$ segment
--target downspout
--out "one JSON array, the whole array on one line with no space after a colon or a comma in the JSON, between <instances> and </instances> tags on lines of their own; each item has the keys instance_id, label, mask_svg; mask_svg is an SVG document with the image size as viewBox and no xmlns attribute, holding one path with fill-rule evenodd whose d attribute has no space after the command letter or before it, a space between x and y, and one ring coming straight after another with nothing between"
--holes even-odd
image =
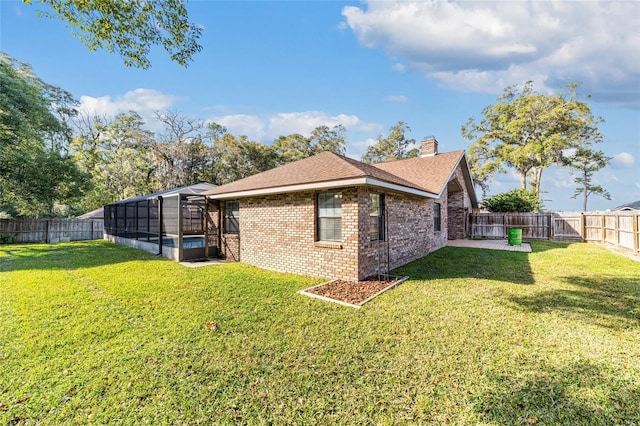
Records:
<instances>
[{"instance_id":1,"label":"downspout","mask_svg":"<svg viewBox=\"0 0 640 426\"><path fill-rule=\"evenodd\" d=\"M162 256L163 250L162 251L163 243L162 225L163 223L163 198L162 196L158 196L158 251L157 255Z\"/></svg>"},{"instance_id":2,"label":"downspout","mask_svg":"<svg viewBox=\"0 0 640 426\"><path fill-rule=\"evenodd\" d=\"M386 197L383 197L383 209L384 215L383 219L385 236L386 241L387 253L387 262L386 275L386 279L389 279L390 267L390 237L388 233L388 211L386 201Z\"/></svg>"},{"instance_id":3,"label":"downspout","mask_svg":"<svg viewBox=\"0 0 640 426\"><path fill-rule=\"evenodd\" d=\"M178 197L178 259L181 263L184 259L183 238L183 204L182 202L183 198L182 194L178 194L177 199Z\"/></svg>"},{"instance_id":4,"label":"downspout","mask_svg":"<svg viewBox=\"0 0 640 426\"><path fill-rule=\"evenodd\" d=\"M217 204L218 219L217 234L217 241L218 257L222 257L222 252L223 254L222 247L222 217L221 202L218 200L216 200Z\"/></svg>"},{"instance_id":5,"label":"downspout","mask_svg":"<svg viewBox=\"0 0 640 426\"><path fill-rule=\"evenodd\" d=\"M208 213L208 201L206 196L203 196L204 208L204 214L202 220L202 227L204 231L204 257L207 258L209 257L209 250L208 227L208 218L209 220Z\"/></svg>"}]
</instances>

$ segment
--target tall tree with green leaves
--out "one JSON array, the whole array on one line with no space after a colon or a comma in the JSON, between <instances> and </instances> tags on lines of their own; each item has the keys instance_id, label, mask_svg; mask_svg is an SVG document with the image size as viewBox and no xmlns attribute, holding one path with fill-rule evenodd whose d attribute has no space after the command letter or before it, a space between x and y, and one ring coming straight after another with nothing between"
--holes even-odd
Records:
<instances>
[{"instance_id":1,"label":"tall tree with green leaves","mask_svg":"<svg viewBox=\"0 0 640 426\"><path fill-rule=\"evenodd\" d=\"M308 138L300 134L292 134L278 137L274 142L272 146L276 154L279 158L279 164L283 164L295 161L312 156L324 151L329 151L340 155L344 155L346 151L346 139L345 134L346 130L342 125L338 125L331 127L324 125L315 128Z\"/></svg>"},{"instance_id":2,"label":"tall tree with green leaves","mask_svg":"<svg viewBox=\"0 0 640 426\"><path fill-rule=\"evenodd\" d=\"M419 150L413 146L416 140L406 138L406 133L411 130L408 124L400 120L396 125L390 127L388 136L385 137L381 134L377 136L377 142L373 145L368 147L362 158L362 161L369 164L397 160L405 158L410 158L418 156Z\"/></svg>"},{"instance_id":3,"label":"tall tree with green leaves","mask_svg":"<svg viewBox=\"0 0 640 426\"><path fill-rule=\"evenodd\" d=\"M510 86L506 88L496 104L485 107L482 112L483 116L478 122L472 116L462 128L462 136L472 142L468 152L469 163L475 182L485 191L489 182L496 172L505 172L505 166L514 169L520 177L520 187L526 190L529 178L533 189L539 197L543 170L554 164L561 164L563 160L563 152L570 148L577 148L587 141L598 142L603 139L597 127L603 120L599 117L594 117L588 104L579 100L576 94L577 84L569 84L561 94L545 95L534 90L532 81L528 81L522 87Z\"/></svg>"},{"instance_id":4,"label":"tall tree with green leaves","mask_svg":"<svg viewBox=\"0 0 640 426\"><path fill-rule=\"evenodd\" d=\"M33 74L29 66L3 54L0 57L0 204L16 215L37 217L65 214L65 206L81 197L89 184L88 177L82 173L67 153L71 133L67 121L75 112L75 102L69 93L59 88L46 83Z\"/></svg>"},{"instance_id":5,"label":"tall tree with green leaves","mask_svg":"<svg viewBox=\"0 0 640 426\"><path fill-rule=\"evenodd\" d=\"M209 135L212 139L212 154L213 164L210 182L220 185L234 181L276 167L279 163L279 157L273 147L249 140L243 135L239 137L229 134L225 128L213 122L210 126Z\"/></svg>"},{"instance_id":6,"label":"tall tree with green leaves","mask_svg":"<svg viewBox=\"0 0 640 426\"><path fill-rule=\"evenodd\" d=\"M609 192L601 186L594 184L594 173L606 167L611 159L611 157L607 157L602 151L593 150L587 147L578 147L573 154L566 158L566 165L577 172L573 182L578 186L571 198L575 199L582 193L583 206L582 207L583 211L587 211L588 198L592 195L597 195L609 200L611 199Z\"/></svg>"},{"instance_id":7,"label":"tall tree with green leaves","mask_svg":"<svg viewBox=\"0 0 640 426\"><path fill-rule=\"evenodd\" d=\"M84 206L87 211L108 203L149 192L155 187L154 175L157 165L151 148L154 141L153 133L145 129L145 122L135 111L117 114L113 119L101 117L93 117L83 120L83 125L78 127L78 135L73 142L74 157L78 163L91 177L94 187Z\"/></svg>"},{"instance_id":8,"label":"tall tree with green leaves","mask_svg":"<svg viewBox=\"0 0 640 426\"><path fill-rule=\"evenodd\" d=\"M149 55L151 48L156 45L162 46L169 54L172 60L183 66L187 66L195 54L202 50L198 40L203 30L201 26L190 22L184 0L39 0L40 3L48 5L51 9L39 11L41 16L65 21L75 37L91 51L103 49L110 53L117 53L123 58L125 65L146 69L151 66ZM33 0L22 0L27 4L32 4Z\"/></svg>"}]
</instances>

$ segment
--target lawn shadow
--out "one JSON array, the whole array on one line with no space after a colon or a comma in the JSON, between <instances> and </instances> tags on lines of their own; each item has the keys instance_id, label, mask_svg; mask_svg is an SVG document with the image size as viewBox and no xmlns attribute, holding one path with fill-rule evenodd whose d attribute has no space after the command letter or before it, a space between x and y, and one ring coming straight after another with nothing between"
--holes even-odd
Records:
<instances>
[{"instance_id":1,"label":"lawn shadow","mask_svg":"<svg viewBox=\"0 0 640 426\"><path fill-rule=\"evenodd\" d=\"M640 327L640 280L636 277L604 276L597 278L574 276L566 276L557 278L575 289L561 289L542 292L534 295L520 296L515 296L508 298L513 302L523 308L536 313L559 310L583 317L599 325L612 328Z\"/></svg>"},{"instance_id":2,"label":"lawn shadow","mask_svg":"<svg viewBox=\"0 0 640 426\"><path fill-rule=\"evenodd\" d=\"M487 423L508 424L625 424L625 419L640 418L640 409L637 403L640 399L640 389L624 378L624 371L611 371L586 361L580 361L563 368L545 367L541 362L520 372L519 377L505 376L503 372L488 377L489 382L482 394L477 396L475 409Z\"/></svg>"},{"instance_id":3,"label":"lawn shadow","mask_svg":"<svg viewBox=\"0 0 640 426\"><path fill-rule=\"evenodd\" d=\"M0 272L22 270L57 270L64 269L69 270L114 264L136 260L153 260L159 257L144 251L118 245L102 240L94 240L65 243L47 244L24 244L4 245L0 246Z\"/></svg>"},{"instance_id":4,"label":"lawn shadow","mask_svg":"<svg viewBox=\"0 0 640 426\"><path fill-rule=\"evenodd\" d=\"M407 275L413 280L425 280L463 278L470 278L502 281L517 284L533 284L534 280L528 253L485 249L453 247L445 247L395 270L391 274L398 275Z\"/></svg>"}]
</instances>

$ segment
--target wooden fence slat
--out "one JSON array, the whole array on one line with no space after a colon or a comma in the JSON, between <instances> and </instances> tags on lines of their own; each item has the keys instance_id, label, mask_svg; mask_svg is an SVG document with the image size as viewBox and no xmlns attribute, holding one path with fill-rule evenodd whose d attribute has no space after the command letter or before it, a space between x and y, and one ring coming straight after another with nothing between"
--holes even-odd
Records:
<instances>
[{"instance_id":1,"label":"wooden fence slat","mask_svg":"<svg viewBox=\"0 0 640 426\"><path fill-rule=\"evenodd\" d=\"M103 234L104 224L102 220L92 219L0 219L0 236L4 235L9 237L18 243L34 243L39 242L54 243L58 242L103 239Z\"/></svg>"},{"instance_id":2,"label":"wooden fence slat","mask_svg":"<svg viewBox=\"0 0 640 426\"><path fill-rule=\"evenodd\" d=\"M509 227L520 227L523 231L523 239L533 239L565 241L600 242L630 250L636 253L640 252L640 215L630 212L555 212L553 213L469 213L469 220L470 238L479 238L502 239L507 237Z\"/></svg>"}]
</instances>

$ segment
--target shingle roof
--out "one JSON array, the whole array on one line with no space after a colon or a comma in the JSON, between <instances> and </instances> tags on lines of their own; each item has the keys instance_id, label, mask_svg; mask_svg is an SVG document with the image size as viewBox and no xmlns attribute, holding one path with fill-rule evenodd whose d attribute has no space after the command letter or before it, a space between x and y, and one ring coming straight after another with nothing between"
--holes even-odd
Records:
<instances>
[{"instance_id":1,"label":"shingle roof","mask_svg":"<svg viewBox=\"0 0 640 426\"><path fill-rule=\"evenodd\" d=\"M316 155L269 170L228 184L222 185L206 192L207 195L216 195L281 187L327 182L333 182L350 179L367 177L417 190L424 191L419 185L374 166L357 161L331 152L326 151Z\"/></svg>"},{"instance_id":2,"label":"shingle roof","mask_svg":"<svg viewBox=\"0 0 640 426\"><path fill-rule=\"evenodd\" d=\"M444 153L429 157L418 157L382 163L375 164L376 167L406 180L428 192L439 194L447 183L455 167L458 163L465 152L462 150Z\"/></svg>"},{"instance_id":3,"label":"shingle roof","mask_svg":"<svg viewBox=\"0 0 640 426\"><path fill-rule=\"evenodd\" d=\"M204 194L219 198L241 196L265 193L283 192L293 191L302 186L309 185L319 188L326 182L327 187L338 186L341 182L345 184L354 179L366 179L367 184L385 186L379 183L394 185L397 190L405 189L414 194L437 197L445 188L456 167L464 156L464 151L460 150L429 157L420 157L370 165L328 151L257 174L204 192ZM465 176L465 180L473 206L477 203L470 176Z\"/></svg>"}]
</instances>

